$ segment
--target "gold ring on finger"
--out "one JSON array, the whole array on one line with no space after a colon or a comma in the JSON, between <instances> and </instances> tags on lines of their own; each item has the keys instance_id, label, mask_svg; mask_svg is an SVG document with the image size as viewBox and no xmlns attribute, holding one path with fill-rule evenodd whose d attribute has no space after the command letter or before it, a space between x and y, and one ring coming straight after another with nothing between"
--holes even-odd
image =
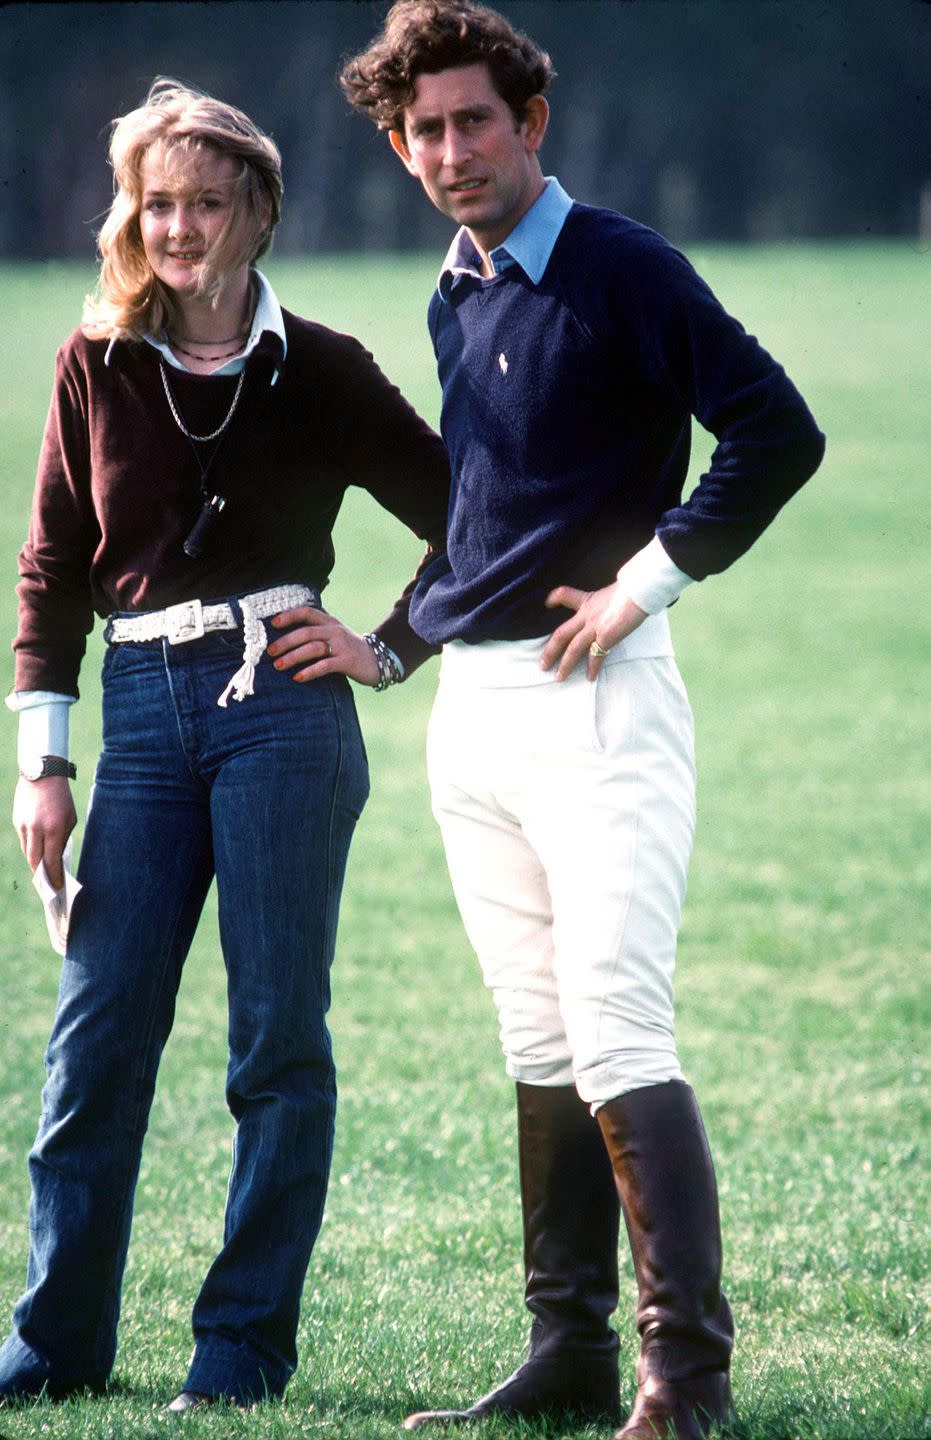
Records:
<instances>
[{"instance_id":1,"label":"gold ring on finger","mask_svg":"<svg viewBox=\"0 0 931 1440\"><path fill-rule=\"evenodd\" d=\"M602 647L597 641L593 641L589 648L589 653L592 657L599 658L603 658L608 654L608 650Z\"/></svg>"}]
</instances>

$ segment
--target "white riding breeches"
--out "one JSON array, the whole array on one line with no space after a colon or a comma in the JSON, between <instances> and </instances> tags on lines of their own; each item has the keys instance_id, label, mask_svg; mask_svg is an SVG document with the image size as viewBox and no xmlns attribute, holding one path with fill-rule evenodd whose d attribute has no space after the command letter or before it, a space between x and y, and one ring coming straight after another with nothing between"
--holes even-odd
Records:
<instances>
[{"instance_id":1,"label":"white riding breeches","mask_svg":"<svg viewBox=\"0 0 931 1440\"><path fill-rule=\"evenodd\" d=\"M434 813L441 827L452 883L466 930L495 1001L508 1074L524 1083L551 1086L573 1083L592 1109L631 1089L682 1077L675 1046L672 984L678 931L694 828L695 771L692 715L671 649L666 613L651 618L612 651L594 684L579 666L563 683L538 668L544 640L449 645L444 649L440 684L429 728L428 761Z\"/></svg>"}]
</instances>

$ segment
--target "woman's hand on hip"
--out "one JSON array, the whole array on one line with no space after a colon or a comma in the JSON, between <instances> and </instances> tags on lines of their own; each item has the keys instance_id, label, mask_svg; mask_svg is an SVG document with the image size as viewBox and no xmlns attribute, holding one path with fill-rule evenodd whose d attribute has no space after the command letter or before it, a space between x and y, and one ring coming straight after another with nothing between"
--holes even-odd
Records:
<instances>
[{"instance_id":1,"label":"woman's hand on hip","mask_svg":"<svg viewBox=\"0 0 931 1440\"><path fill-rule=\"evenodd\" d=\"M64 884L62 857L66 842L78 821L69 782L65 777L53 776L34 781L19 778L14 795L13 824L19 836L22 850L29 866L34 872L43 859L51 882L57 890Z\"/></svg>"},{"instance_id":2,"label":"woman's hand on hip","mask_svg":"<svg viewBox=\"0 0 931 1440\"><path fill-rule=\"evenodd\" d=\"M555 588L547 597L546 603L549 608L562 607L574 610L574 614L553 632L544 648L540 664L546 671L558 662L557 679L563 681L580 662L587 661L587 679L596 679L608 651L631 633L647 618L647 614L629 598L618 582L591 592L565 586ZM592 645L600 648L603 653L592 653Z\"/></svg>"},{"instance_id":3,"label":"woman's hand on hip","mask_svg":"<svg viewBox=\"0 0 931 1440\"><path fill-rule=\"evenodd\" d=\"M267 652L278 670L294 670L292 678L300 684L330 674L343 674L361 684L375 686L379 679L379 669L374 653L364 639L327 612L304 605L282 612L271 620L271 625L278 633L268 646Z\"/></svg>"}]
</instances>

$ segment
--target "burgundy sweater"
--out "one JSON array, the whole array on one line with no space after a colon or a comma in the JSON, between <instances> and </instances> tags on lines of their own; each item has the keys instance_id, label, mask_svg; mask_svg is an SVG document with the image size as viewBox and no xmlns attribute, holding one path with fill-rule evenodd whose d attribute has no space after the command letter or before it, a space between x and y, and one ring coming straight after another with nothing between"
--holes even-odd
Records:
<instances>
[{"instance_id":1,"label":"burgundy sweater","mask_svg":"<svg viewBox=\"0 0 931 1440\"><path fill-rule=\"evenodd\" d=\"M435 550L443 548L449 489L448 461L439 437L419 418L357 340L284 312L287 353L282 361L280 340L267 332L248 360L239 404L216 452L206 485L228 501L200 558L190 559L181 548L202 506L201 477L191 445L171 415L160 377L158 353L146 342L119 342L105 365L107 344L75 332L57 354L54 390L41 452L28 538L20 554L19 611L14 688L78 695L77 676L95 614L156 609L197 597L205 601L291 582L325 588L334 562L332 531L346 489L351 483L363 487ZM193 434L209 434L223 421L235 392L238 377L202 377L169 368L169 383L183 421ZM434 651L407 624L410 585L377 631L410 672Z\"/></svg>"}]
</instances>

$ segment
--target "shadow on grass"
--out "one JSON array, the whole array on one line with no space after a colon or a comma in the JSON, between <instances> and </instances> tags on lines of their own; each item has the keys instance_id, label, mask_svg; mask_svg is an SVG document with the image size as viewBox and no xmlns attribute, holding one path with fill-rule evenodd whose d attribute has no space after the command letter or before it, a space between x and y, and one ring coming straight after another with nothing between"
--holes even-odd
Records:
<instances>
[{"instance_id":1,"label":"shadow on grass","mask_svg":"<svg viewBox=\"0 0 931 1440\"><path fill-rule=\"evenodd\" d=\"M439 1403L435 1394L430 1396L408 1392L401 1397L350 1386L317 1388L304 1397L303 1404L309 1404L321 1419L349 1421L353 1418L381 1420L386 1424L396 1426L400 1436L403 1418L418 1411L440 1408L463 1408L472 1402L461 1396L445 1405ZM608 1423L572 1422L571 1416L558 1419L542 1417L533 1421L514 1417L489 1417L476 1424L463 1427L435 1427L423 1433L439 1436L473 1435L476 1440L504 1440L572 1440L603 1440L615 1428ZM738 1440L750 1440L742 1435ZM365 1432L359 1431L360 1440Z\"/></svg>"}]
</instances>

